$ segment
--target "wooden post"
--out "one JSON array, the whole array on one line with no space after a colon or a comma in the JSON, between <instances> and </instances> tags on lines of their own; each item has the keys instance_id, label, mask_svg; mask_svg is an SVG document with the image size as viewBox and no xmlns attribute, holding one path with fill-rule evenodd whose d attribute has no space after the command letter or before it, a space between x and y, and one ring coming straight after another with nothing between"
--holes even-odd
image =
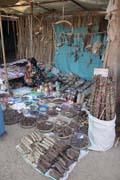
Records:
<instances>
[{"instance_id":1,"label":"wooden post","mask_svg":"<svg viewBox=\"0 0 120 180\"><path fill-rule=\"evenodd\" d=\"M30 22L30 54L32 58L33 56L33 3L31 1L31 9Z\"/></svg>"},{"instance_id":2,"label":"wooden post","mask_svg":"<svg viewBox=\"0 0 120 180\"><path fill-rule=\"evenodd\" d=\"M54 35L53 28L51 26L52 30L52 38L51 47L52 45L51 49L52 47L51 58L51 64L54 64L54 53L55 49L54 42Z\"/></svg>"},{"instance_id":3,"label":"wooden post","mask_svg":"<svg viewBox=\"0 0 120 180\"><path fill-rule=\"evenodd\" d=\"M2 21L1 14L0 17L0 29L1 37L2 51L4 64L5 72L5 84L8 91L9 91L8 77L7 68L6 59L5 48L4 41L3 32Z\"/></svg>"},{"instance_id":4,"label":"wooden post","mask_svg":"<svg viewBox=\"0 0 120 180\"><path fill-rule=\"evenodd\" d=\"M112 75L116 83L115 85L116 91L116 106L117 118L120 124L120 17L120 10L119 12L120 6L120 0L110 0L108 5L106 18L108 21L108 28L107 33L108 35L107 40L108 40L105 57L104 62L104 67L109 67L110 72L112 72Z\"/></svg>"},{"instance_id":5,"label":"wooden post","mask_svg":"<svg viewBox=\"0 0 120 180\"><path fill-rule=\"evenodd\" d=\"M33 17L34 16L30 15L30 56L33 57L33 37L32 33L33 29Z\"/></svg>"}]
</instances>

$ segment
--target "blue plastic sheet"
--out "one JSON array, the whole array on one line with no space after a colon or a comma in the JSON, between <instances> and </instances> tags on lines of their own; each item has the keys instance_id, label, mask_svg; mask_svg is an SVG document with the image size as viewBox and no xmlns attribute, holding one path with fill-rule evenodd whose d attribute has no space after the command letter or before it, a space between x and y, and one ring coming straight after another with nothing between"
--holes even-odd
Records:
<instances>
[{"instance_id":1,"label":"blue plastic sheet","mask_svg":"<svg viewBox=\"0 0 120 180\"><path fill-rule=\"evenodd\" d=\"M5 131L5 127L4 123L3 114L1 106L0 107L0 137Z\"/></svg>"},{"instance_id":2,"label":"blue plastic sheet","mask_svg":"<svg viewBox=\"0 0 120 180\"><path fill-rule=\"evenodd\" d=\"M62 73L67 74L71 72L72 73L78 76L87 80L92 80L94 68L98 68L102 67L102 63L103 64L100 58L100 56L96 55L94 55L90 52L86 50L83 51L84 39L83 37L79 38L74 38L74 44L71 45L73 46L68 46L66 40L64 46L58 48L55 52L54 61L55 65ZM63 32L67 32L67 29L64 28L60 25L58 25L55 29L57 35L57 39L56 42L59 43L60 41L60 37L59 35ZM80 33L84 34L87 33L87 27L82 27L80 28L76 29L75 28L74 33ZM75 63L75 44L79 44L79 45L80 50L78 54L79 58ZM104 54L106 45L106 36L105 34L102 42L104 45L102 49L101 56ZM96 33L93 37L92 43L99 41L100 41L101 37L101 35L97 35ZM98 32L98 26L95 26L94 28L94 32Z\"/></svg>"}]
</instances>

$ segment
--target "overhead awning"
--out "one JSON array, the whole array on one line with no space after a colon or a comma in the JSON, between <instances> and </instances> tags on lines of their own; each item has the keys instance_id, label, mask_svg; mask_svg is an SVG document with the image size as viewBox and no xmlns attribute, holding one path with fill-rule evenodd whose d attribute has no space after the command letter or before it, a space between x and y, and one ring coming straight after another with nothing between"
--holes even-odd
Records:
<instances>
[{"instance_id":1,"label":"overhead awning","mask_svg":"<svg viewBox=\"0 0 120 180\"><path fill-rule=\"evenodd\" d=\"M70 13L82 11L90 11L95 10L102 11L106 10L109 0L63 0L65 1L57 0L20 0L0 0L0 11L1 13L14 14L20 15L23 14L30 14L32 10L32 13L36 14L40 13L41 14L55 12L61 12L64 4L65 12L70 14Z\"/></svg>"}]
</instances>

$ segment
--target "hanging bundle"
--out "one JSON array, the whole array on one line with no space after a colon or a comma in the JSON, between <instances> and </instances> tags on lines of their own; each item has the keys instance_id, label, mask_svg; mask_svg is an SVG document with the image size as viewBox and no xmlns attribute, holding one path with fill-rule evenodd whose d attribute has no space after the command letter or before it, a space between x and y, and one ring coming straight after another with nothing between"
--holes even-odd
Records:
<instances>
[{"instance_id":1,"label":"hanging bundle","mask_svg":"<svg viewBox=\"0 0 120 180\"><path fill-rule=\"evenodd\" d=\"M72 45L74 42L74 34L72 33L67 33L67 40L68 46L72 46Z\"/></svg>"},{"instance_id":2,"label":"hanging bundle","mask_svg":"<svg viewBox=\"0 0 120 180\"><path fill-rule=\"evenodd\" d=\"M74 43L73 27L71 22L67 20L60 20L56 22L55 22L53 26L53 29L55 36L55 47L60 47L64 45L65 41L65 36L67 36L68 47L69 46L73 45L71 44ZM56 42L58 39L57 40L57 35L55 29L55 25L61 25L62 23L65 27L66 24L67 26L68 31L67 29L68 32L67 33L63 31L59 36L60 41L61 42L57 43Z\"/></svg>"},{"instance_id":3,"label":"hanging bundle","mask_svg":"<svg viewBox=\"0 0 120 180\"><path fill-rule=\"evenodd\" d=\"M64 19L64 3L63 1L63 6L62 13L63 19L61 20L59 20L53 24L54 39L55 48L57 48L63 46L65 42L65 38L67 34L67 38L68 44L70 47L71 45L74 41L72 40L74 40L73 31L73 26L71 22L67 20ZM55 26L59 26L59 25L63 25L65 28L66 26L67 32L66 34L64 27L62 33L59 34L59 36L56 32ZM57 41L59 40L60 42Z\"/></svg>"}]
</instances>

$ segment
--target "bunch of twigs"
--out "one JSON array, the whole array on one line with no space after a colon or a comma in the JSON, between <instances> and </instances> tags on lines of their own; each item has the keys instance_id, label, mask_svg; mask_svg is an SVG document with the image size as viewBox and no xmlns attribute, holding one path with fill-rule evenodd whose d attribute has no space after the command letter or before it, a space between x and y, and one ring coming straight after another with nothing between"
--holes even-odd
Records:
<instances>
[{"instance_id":1,"label":"bunch of twigs","mask_svg":"<svg viewBox=\"0 0 120 180\"><path fill-rule=\"evenodd\" d=\"M100 75L98 75L94 77L94 82L92 90L92 94L90 100L90 112L91 114L99 119L106 120L112 120L114 118L115 114L115 84L111 78L107 77L103 77Z\"/></svg>"}]
</instances>

